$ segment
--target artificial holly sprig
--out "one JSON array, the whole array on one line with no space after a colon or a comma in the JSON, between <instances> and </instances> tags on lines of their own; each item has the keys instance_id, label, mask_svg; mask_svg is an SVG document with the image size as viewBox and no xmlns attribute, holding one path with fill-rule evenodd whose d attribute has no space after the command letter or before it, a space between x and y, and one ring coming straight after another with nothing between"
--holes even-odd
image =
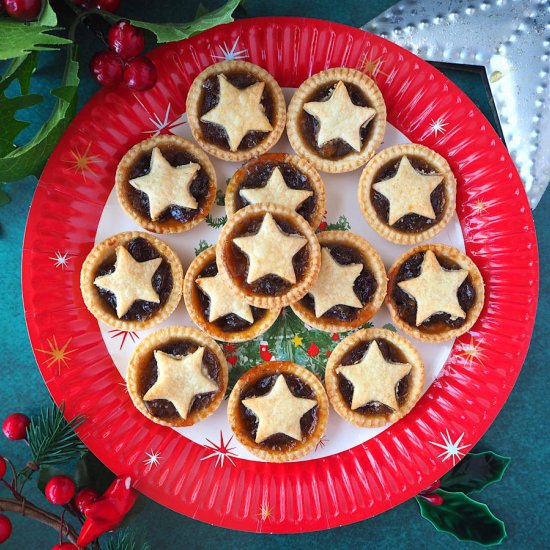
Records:
<instances>
[{"instance_id":1,"label":"artificial holly sprig","mask_svg":"<svg viewBox=\"0 0 550 550\"><path fill-rule=\"evenodd\" d=\"M484 546L499 545L507 535L504 523L494 516L486 504L477 501L470 497L469 493L481 491L489 485L501 480L510 462L510 458L489 451L480 453L469 453L443 477L415 497L420 509L421 515L426 519L439 531L449 533L459 540L476 542Z\"/></svg>"}]
</instances>

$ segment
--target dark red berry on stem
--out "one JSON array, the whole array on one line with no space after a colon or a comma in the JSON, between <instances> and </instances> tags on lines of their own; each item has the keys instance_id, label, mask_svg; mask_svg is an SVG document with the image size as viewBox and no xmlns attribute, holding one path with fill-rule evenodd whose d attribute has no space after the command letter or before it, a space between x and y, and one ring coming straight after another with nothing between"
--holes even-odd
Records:
<instances>
[{"instance_id":1,"label":"dark red berry on stem","mask_svg":"<svg viewBox=\"0 0 550 550\"><path fill-rule=\"evenodd\" d=\"M52 547L52 550L78 550L78 547L74 544L70 542L62 542L64 543L59 543Z\"/></svg>"},{"instance_id":2,"label":"dark red berry on stem","mask_svg":"<svg viewBox=\"0 0 550 550\"><path fill-rule=\"evenodd\" d=\"M84 510L85 510L87 506L94 502L100 495L95 489L91 488L82 488L76 495L74 501L75 505L81 514L85 514Z\"/></svg>"},{"instance_id":3,"label":"dark red berry on stem","mask_svg":"<svg viewBox=\"0 0 550 550\"><path fill-rule=\"evenodd\" d=\"M109 87L119 84L122 80L124 68L123 60L116 54L109 50L96 53L90 61L90 69L96 81L104 86Z\"/></svg>"},{"instance_id":4,"label":"dark red berry on stem","mask_svg":"<svg viewBox=\"0 0 550 550\"><path fill-rule=\"evenodd\" d=\"M12 530L12 526L11 522L7 516L0 514L0 544L3 544L7 540L8 540L11 534Z\"/></svg>"},{"instance_id":5,"label":"dark red berry on stem","mask_svg":"<svg viewBox=\"0 0 550 550\"><path fill-rule=\"evenodd\" d=\"M147 57L141 56L129 61L124 71L123 79L128 88L138 91L148 90L154 86L157 80L157 73L155 65Z\"/></svg>"},{"instance_id":6,"label":"dark red berry on stem","mask_svg":"<svg viewBox=\"0 0 550 550\"><path fill-rule=\"evenodd\" d=\"M42 3L41 0L4 0L5 11L11 16L22 21L31 21L37 19L42 7Z\"/></svg>"},{"instance_id":7,"label":"dark red berry on stem","mask_svg":"<svg viewBox=\"0 0 550 550\"><path fill-rule=\"evenodd\" d=\"M7 469L7 465L5 459L2 457L0 457L0 479L2 479L3 478L5 474Z\"/></svg>"},{"instance_id":8,"label":"dark red berry on stem","mask_svg":"<svg viewBox=\"0 0 550 550\"><path fill-rule=\"evenodd\" d=\"M67 476L59 475L50 479L46 485L45 490L45 497L53 504L64 505L71 501L75 493L76 486L73 480Z\"/></svg>"},{"instance_id":9,"label":"dark red berry on stem","mask_svg":"<svg viewBox=\"0 0 550 550\"><path fill-rule=\"evenodd\" d=\"M129 22L123 20L110 27L108 34L108 43L111 49L119 55L126 59L134 57L138 55L143 51L145 44L144 35L142 30L136 27Z\"/></svg>"},{"instance_id":10,"label":"dark red berry on stem","mask_svg":"<svg viewBox=\"0 0 550 550\"><path fill-rule=\"evenodd\" d=\"M11 440L18 440L25 439L27 429L30 424L30 418L21 413L13 413L6 418L1 429L6 437Z\"/></svg>"},{"instance_id":11,"label":"dark red berry on stem","mask_svg":"<svg viewBox=\"0 0 550 550\"><path fill-rule=\"evenodd\" d=\"M118 8L120 4L120 0L95 0L95 2L91 2L95 8L111 12L115 12Z\"/></svg>"}]
</instances>

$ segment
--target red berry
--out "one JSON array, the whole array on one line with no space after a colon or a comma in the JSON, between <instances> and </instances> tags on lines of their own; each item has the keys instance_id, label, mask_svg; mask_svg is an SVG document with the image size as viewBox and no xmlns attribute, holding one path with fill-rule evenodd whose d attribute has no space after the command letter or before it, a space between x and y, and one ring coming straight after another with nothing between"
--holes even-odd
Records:
<instances>
[{"instance_id":1,"label":"red berry","mask_svg":"<svg viewBox=\"0 0 550 550\"><path fill-rule=\"evenodd\" d=\"M122 59L115 53L109 50L96 53L92 58L90 64L90 69L96 81L100 84L107 87L113 86L119 84L122 80L124 69L124 64Z\"/></svg>"},{"instance_id":2,"label":"red berry","mask_svg":"<svg viewBox=\"0 0 550 550\"><path fill-rule=\"evenodd\" d=\"M235 365L238 359L237 356L229 356L228 358L227 356L227 361L233 366Z\"/></svg>"},{"instance_id":3,"label":"red berry","mask_svg":"<svg viewBox=\"0 0 550 550\"><path fill-rule=\"evenodd\" d=\"M334 341L338 341L339 339L340 338L338 333L333 333L332 336L332 340Z\"/></svg>"},{"instance_id":4,"label":"red berry","mask_svg":"<svg viewBox=\"0 0 550 550\"><path fill-rule=\"evenodd\" d=\"M137 56L143 51L145 44L144 35L142 30L132 25L130 22L122 20L109 28L108 35L108 43L111 49L123 58L131 58Z\"/></svg>"},{"instance_id":5,"label":"red berry","mask_svg":"<svg viewBox=\"0 0 550 550\"><path fill-rule=\"evenodd\" d=\"M41 0L4 0L5 10L10 16L23 21L31 21L36 19L40 13L42 6Z\"/></svg>"},{"instance_id":6,"label":"red berry","mask_svg":"<svg viewBox=\"0 0 550 550\"><path fill-rule=\"evenodd\" d=\"M121 0L95 0L95 2L90 2L95 8L111 12L115 12L118 8Z\"/></svg>"},{"instance_id":7,"label":"red berry","mask_svg":"<svg viewBox=\"0 0 550 550\"><path fill-rule=\"evenodd\" d=\"M67 504L74 496L76 487L74 481L68 477L61 474L50 479L46 485L45 490L45 496L52 504L63 505Z\"/></svg>"},{"instance_id":8,"label":"red berry","mask_svg":"<svg viewBox=\"0 0 550 550\"><path fill-rule=\"evenodd\" d=\"M78 510L84 515L86 507L95 501L100 495L95 489L91 488L83 488L77 493L75 497L74 502Z\"/></svg>"},{"instance_id":9,"label":"red berry","mask_svg":"<svg viewBox=\"0 0 550 550\"><path fill-rule=\"evenodd\" d=\"M59 543L52 547L52 550L78 550L78 548L75 544L68 542L62 542L64 543Z\"/></svg>"},{"instance_id":10,"label":"red berry","mask_svg":"<svg viewBox=\"0 0 550 550\"><path fill-rule=\"evenodd\" d=\"M324 222L321 222L318 228L321 232L322 231L326 230L327 226L327 222L323 221Z\"/></svg>"},{"instance_id":11,"label":"red berry","mask_svg":"<svg viewBox=\"0 0 550 550\"><path fill-rule=\"evenodd\" d=\"M30 418L21 413L13 413L6 418L1 429L6 437L11 440L18 440L25 439L27 429L30 424Z\"/></svg>"},{"instance_id":12,"label":"red berry","mask_svg":"<svg viewBox=\"0 0 550 550\"><path fill-rule=\"evenodd\" d=\"M421 495L422 497L433 505L438 506L442 504L443 504L443 499L440 495L434 494L424 494L426 495Z\"/></svg>"},{"instance_id":13,"label":"red berry","mask_svg":"<svg viewBox=\"0 0 550 550\"><path fill-rule=\"evenodd\" d=\"M154 64L147 57L139 56L129 61L124 71L123 79L128 88L132 90L141 91L147 90L153 87L157 80L157 72Z\"/></svg>"},{"instance_id":14,"label":"red berry","mask_svg":"<svg viewBox=\"0 0 550 550\"><path fill-rule=\"evenodd\" d=\"M319 353L319 349L317 345L313 343L312 343L307 350L308 355L311 357L316 357Z\"/></svg>"},{"instance_id":15,"label":"red berry","mask_svg":"<svg viewBox=\"0 0 550 550\"><path fill-rule=\"evenodd\" d=\"M3 544L7 540L8 540L11 534L12 530L12 526L11 522L7 516L0 514L0 544Z\"/></svg>"},{"instance_id":16,"label":"red berry","mask_svg":"<svg viewBox=\"0 0 550 550\"><path fill-rule=\"evenodd\" d=\"M5 474L7 469L7 465L5 459L2 457L0 457L0 479L2 479L3 478Z\"/></svg>"}]
</instances>

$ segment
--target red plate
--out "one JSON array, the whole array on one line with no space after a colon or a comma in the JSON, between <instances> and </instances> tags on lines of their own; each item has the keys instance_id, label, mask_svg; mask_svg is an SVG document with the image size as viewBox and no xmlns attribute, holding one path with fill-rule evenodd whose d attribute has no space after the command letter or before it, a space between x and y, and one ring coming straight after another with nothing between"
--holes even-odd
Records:
<instances>
[{"instance_id":1,"label":"red plate","mask_svg":"<svg viewBox=\"0 0 550 550\"><path fill-rule=\"evenodd\" d=\"M83 414L88 418L78 432L86 444L113 472L131 474L139 490L162 504L184 514L213 524L236 529L279 533L318 530L362 520L386 510L417 494L446 471L479 440L499 411L513 387L527 351L534 321L538 287L538 261L535 231L523 186L507 151L487 121L465 95L431 66L390 42L351 27L307 19L267 18L245 20L222 26L185 41L160 47L151 54L159 70L159 82L153 90L136 95L124 90L99 92L80 112L59 143L43 173L31 207L23 249L23 295L29 334L43 378L57 403L65 402L67 417ZM361 68L375 77L386 99L389 121L411 140L433 148L448 159L458 179L458 213L468 254L476 261L486 282L486 305L473 331L456 341L445 368L412 412L380 435L352 449L325 458L281 465L233 458L229 467L219 468L210 449L193 442L170 429L153 424L134 409L105 346L95 319L87 312L79 292L79 268L94 243L98 221L113 184L117 160L152 127L149 113L165 112L169 103L176 114L184 111L187 91L196 74L220 57L238 55L245 49L249 60L268 69L283 87L297 87L307 76L334 65ZM153 448L164 458L154 469L155 458L147 458ZM171 118L157 123L169 132Z\"/></svg>"}]
</instances>

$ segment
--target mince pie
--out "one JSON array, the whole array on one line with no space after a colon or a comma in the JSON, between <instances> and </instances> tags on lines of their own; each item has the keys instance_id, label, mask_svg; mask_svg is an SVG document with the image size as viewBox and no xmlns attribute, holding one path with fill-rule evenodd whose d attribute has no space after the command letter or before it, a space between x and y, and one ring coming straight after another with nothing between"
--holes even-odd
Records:
<instances>
[{"instance_id":1,"label":"mince pie","mask_svg":"<svg viewBox=\"0 0 550 550\"><path fill-rule=\"evenodd\" d=\"M361 427L378 427L400 419L410 411L421 396L424 380L424 365L418 352L407 340L393 331L382 329L362 329L350 335L340 342L333 351L328 361L325 373L325 382L329 399L338 414L345 419Z\"/></svg>"},{"instance_id":2,"label":"mince pie","mask_svg":"<svg viewBox=\"0 0 550 550\"><path fill-rule=\"evenodd\" d=\"M307 159L319 170L336 173L351 171L366 163L375 153L383 138L386 122L386 109L383 97L375 82L363 73L357 70L346 68L332 68L313 75L301 84L291 100L288 111L287 133L292 146L298 155Z\"/></svg>"},{"instance_id":3,"label":"mince pie","mask_svg":"<svg viewBox=\"0 0 550 550\"><path fill-rule=\"evenodd\" d=\"M228 216L232 216L237 211L250 204L267 203L279 204L290 208L299 214L315 229L319 226L325 211L326 199L324 185L318 173L308 161L299 157L283 153L269 153L251 160L240 168L232 177L228 184L225 197L225 205Z\"/></svg>"},{"instance_id":4,"label":"mince pie","mask_svg":"<svg viewBox=\"0 0 550 550\"><path fill-rule=\"evenodd\" d=\"M230 287L241 299L254 306L269 309L281 308L303 297L308 291L317 276L320 266L320 246L312 228L304 219L294 211L280 205L268 204L257 204L248 206L238 211L225 225L218 240L216 251L218 267L227 279Z\"/></svg>"},{"instance_id":5,"label":"mince pie","mask_svg":"<svg viewBox=\"0 0 550 550\"><path fill-rule=\"evenodd\" d=\"M358 192L360 205L364 216L373 229L386 239L399 244L416 244L428 239L440 232L448 223L456 209L456 180L446 160L434 151L419 144L401 144L384 149L369 162L362 173Z\"/></svg>"},{"instance_id":6,"label":"mince pie","mask_svg":"<svg viewBox=\"0 0 550 550\"><path fill-rule=\"evenodd\" d=\"M215 247L210 247L199 254L190 265L185 276L183 293L186 307L193 321L203 330L217 340L229 342L240 342L252 339L264 333L277 320L280 309L267 310L252 306L240 299L231 289L222 273L217 269Z\"/></svg>"},{"instance_id":7,"label":"mince pie","mask_svg":"<svg viewBox=\"0 0 550 550\"><path fill-rule=\"evenodd\" d=\"M122 158L116 171L116 186L119 202L128 215L142 227L155 233L175 233L185 231L195 226L207 216L214 203L216 192L216 176L214 168L207 155L198 147L186 139L173 135L159 135L136 144Z\"/></svg>"},{"instance_id":8,"label":"mince pie","mask_svg":"<svg viewBox=\"0 0 550 550\"><path fill-rule=\"evenodd\" d=\"M385 267L378 253L365 239L348 231L326 231L317 235L321 248L321 267L318 277L306 295L299 301L291 305L292 309L306 324L321 330L332 332L346 331L360 326L369 321L382 305L386 292L387 281Z\"/></svg>"},{"instance_id":9,"label":"mince pie","mask_svg":"<svg viewBox=\"0 0 550 550\"><path fill-rule=\"evenodd\" d=\"M114 235L96 245L88 255L82 267L80 281L82 296L87 307L96 318L110 326L123 330L139 330L152 327L164 321L175 309L181 299L183 274L181 263L172 249L162 241L148 234L140 232L126 232Z\"/></svg>"},{"instance_id":10,"label":"mince pie","mask_svg":"<svg viewBox=\"0 0 550 550\"><path fill-rule=\"evenodd\" d=\"M484 301L484 285L480 272L471 259L454 247L440 244L426 244L411 249L398 258L388 273L389 282L386 301L394 323L406 333L420 340L434 342L449 340L467 332L479 317Z\"/></svg>"},{"instance_id":11,"label":"mince pie","mask_svg":"<svg viewBox=\"0 0 550 550\"><path fill-rule=\"evenodd\" d=\"M286 462L303 456L316 447L326 430L329 410L327 397L322 384L314 374L301 366L287 361L272 361L255 367L244 374L237 382L232 391L228 401L228 416L230 425L238 440L253 454L267 461L274 462Z\"/></svg>"},{"instance_id":12,"label":"mince pie","mask_svg":"<svg viewBox=\"0 0 550 550\"><path fill-rule=\"evenodd\" d=\"M173 427L193 425L211 415L220 405L226 392L228 380L228 366L224 355L217 343L197 328L172 326L158 330L140 342L133 354L128 367L127 382L128 391L136 408L148 418L159 424Z\"/></svg>"},{"instance_id":13,"label":"mince pie","mask_svg":"<svg viewBox=\"0 0 550 550\"><path fill-rule=\"evenodd\" d=\"M228 60L209 66L196 77L187 96L187 112L188 120L193 136L205 151L221 159L234 162L248 160L267 151L278 141L284 129L286 118L286 105L281 88L270 74L259 66L244 61Z\"/></svg>"}]
</instances>

